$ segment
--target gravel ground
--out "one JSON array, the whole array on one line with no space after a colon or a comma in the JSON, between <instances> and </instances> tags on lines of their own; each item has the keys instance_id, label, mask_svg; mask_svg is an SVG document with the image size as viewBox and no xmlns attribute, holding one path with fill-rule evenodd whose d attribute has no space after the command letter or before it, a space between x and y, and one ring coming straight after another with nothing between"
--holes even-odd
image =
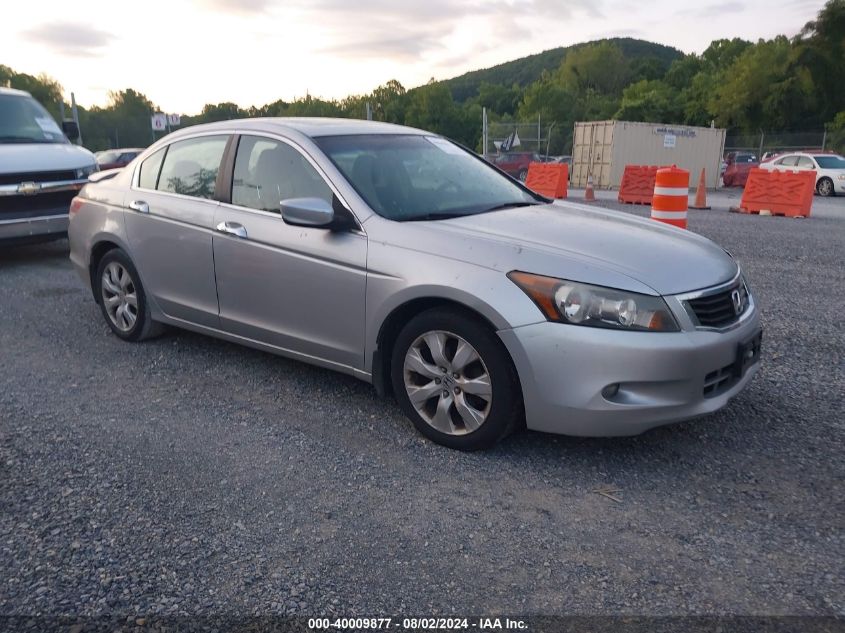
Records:
<instances>
[{"instance_id":1,"label":"gravel ground","mask_svg":"<svg viewBox=\"0 0 845 633\"><path fill-rule=\"evenodd\" d=\"M843 456L845 199L839 198L826 216L803 220L734 215L723 211L691 212L690 228L715 239L741 260L765 319L764 361L754 382L724 410L706 418L623 439L577 439L522 432L488 453L462 454L423 441L391 401L379 400L370 387L349 377L178 330L142 345L125 344L110 334L94 302L69 267L66 242L0 251L0 614L149 615L185 614L411 615L488 614L845 614L843 563ZM619 503L592 492L603 485L619 487Z\"/></svg>"}]
</instances>

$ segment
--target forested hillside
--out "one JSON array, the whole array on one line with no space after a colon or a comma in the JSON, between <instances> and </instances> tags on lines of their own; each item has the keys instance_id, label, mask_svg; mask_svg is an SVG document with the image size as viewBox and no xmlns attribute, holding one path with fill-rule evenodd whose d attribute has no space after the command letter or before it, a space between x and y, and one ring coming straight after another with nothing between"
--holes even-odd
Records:
<instances>
[{"instance_id":1,"label":"forested hillside","mask_svg":"<svg viewBox=\"0 0 845 633\"><path fill-rule=\"evenodd\" d=\"M683 56L682 52L674 48L651 42L629 38L613 38L552 49L484 69L469 72L459 76L442 82L448 87L456 101L463 102L477 95L482 84L492 84L504 86L516 85L523 88L540 79L544 72L553 72L557 70L569 52L603 42L608 42L618 48L629 62L637 66L645 65L665 73L673 61Z\"/></svg>"},{"instance_id":2,"label":"forested hillside","mask_svg":"<svg viewBox=\"0 0 845 633\"><path fill-rule=\"evenodd\" d=\"M634 39L601 40L548 51L447 80L436 81L408 90L393 79L367 94L350 96L338 101L313 97L245 107L232 103L207 104L200 113L182 117L182 126L230 118L261 116L313 116L364 117L368 101L375 119L430 129L475 148L480 148L482 108L487 108L491 122L537 121L538 117L547 125L554 123L550 147L552 154L567 151L574 121L611 119L626 120L727 127L731 134L758 134L760 130L794 132L828 130L828 146L845 150L845 81L841 80L845 58L845 0L828 0L816 19L800 29L799 35L752 42L740 39L716 40L701 54L684 54L667 46ZM109 105L80 108L80 122L86 146L94 150L117 146L144 146L151 142L149 115L158 109L146 96L129 88L112 92ZM63 91L57 80L48 76L31 77L0 65L0 83L28 90L56 115Z\"/></svg>"}]
</instances>

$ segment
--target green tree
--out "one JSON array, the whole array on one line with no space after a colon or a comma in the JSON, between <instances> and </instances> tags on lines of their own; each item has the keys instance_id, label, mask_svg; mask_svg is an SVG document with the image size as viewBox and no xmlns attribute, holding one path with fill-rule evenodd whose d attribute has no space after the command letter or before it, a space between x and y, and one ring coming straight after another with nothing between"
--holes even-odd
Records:
<instances>
[{"instance_id":1,"label":"green tree","mask_svg":"<svg viewBox=\"0 0 845 633\"><path fill-rule=\"evenodd\" d=\"M606 95L620 95L624 87L628 84L631 75L630 66L618 46L608 41L604 41L597 44L588 45L569 52L566 56L558 72L559 79L568 90L578 93L585 93L589 91Z\"/></svg>"},{"instance_id":2,"label":"green tree","mask_svg":"<svg viewBox=\"0 0 845 633\"><path fill-rule=\"evenodd\" d=\"M683 112L677 91L662 80L642 80L630 85L624 90L619 110L615 113L614 118L622 120L652 122L659 122L673 123L683 119Z\"/></svg>"},{"instance_id":3,"label":"green tree","mask_svg":"<svg viewBox=\"0 0 845 633\"><path fill-rule=\"evenodd\" d=\"M405 115L405 124L415 127L433 131L453 139L464 142L468 139L468 135L464 134L462 110L455 104L448 88L443 84L431 81L427 84L410 92L408 106Z\"/></svg>"}]
</instances>

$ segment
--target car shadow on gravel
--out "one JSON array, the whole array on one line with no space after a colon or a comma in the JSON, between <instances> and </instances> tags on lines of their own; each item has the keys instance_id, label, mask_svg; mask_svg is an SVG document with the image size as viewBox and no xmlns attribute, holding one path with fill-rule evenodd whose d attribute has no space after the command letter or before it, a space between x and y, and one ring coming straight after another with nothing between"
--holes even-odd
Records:
<instances>
[{"instance_id":1,"label":"car shadow on gravel","mask_svg":"<svg viewBox=\"0 0 845 633\"><path fill-rule=\"evenodd\" d=\"M67 266L69 254L69 245L67 239L60 239L52 242L28 245L6 245L0 246L0 268L12 268L33 265L48 265L52 268Z\"/></svg>"},{"instance_id":2,"label":"car shadow on gravel","mask_svg":"<svg viewBox=\"0 0 845 633\"><path fill-rule=\"evenodd\" d=\"M754 413L764 392L752 388L722 410L696 419L659 427L637 436L601 438L574 437L520 430L488 450L459 455L470 468L483 470L499 463L536 469L536 476L551 475L568 470L584 472L594 470L610 479L626 472L644 472L651 468L672 469L680 479L694 478L703 466L716 462L738 462L747 457L739 448L750 445L768 423L764 415ZM326 414L303 422L298 428L316 436L330 436L339 449L348 441L350 451L393 450L412 450L417 458L427 455L435 461L456 452L432 444L421 452L416 449L423 440L392 398L379 398L372 386L349 376L268 353L186 331L171 329L163 337L151 343L165 349L177 344L184 359L206 364L212 373L225 372L227 366L248 367L251 374L260 385L275 381L284 389L313 390ZM346 417L342 429L332 423L332 412L337 407L359 413ZM379 439L391 434L399 434L390 448Z\"/></svg>"}]
</instances>

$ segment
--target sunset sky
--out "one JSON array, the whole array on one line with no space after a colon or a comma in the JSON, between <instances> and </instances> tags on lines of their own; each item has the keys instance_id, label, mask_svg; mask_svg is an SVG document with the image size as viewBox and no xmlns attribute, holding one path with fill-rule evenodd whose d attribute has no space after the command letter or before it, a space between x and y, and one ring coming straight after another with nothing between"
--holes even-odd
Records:
<instances>
[{"instance_id":1,"label":"sunset sky","mask_svg":"<svg viewBox=\"0 0 845 633\"><path fill-rule=\"evenodd\" d=\"M701 52L713 39L739 37L754 40L781 34L792 36L824 6L822 0L704 0L697 2L670 0L493 0L481 1L415 0L144 0L59 2L50 0L4 2L0 63L30 74L46 73L59 80L81 105L105 105L108 91L131 87L143 92L166 112L197 113L205 103L232 101L243 107L310 95L331 98L366 92L395 77L407 88L422 84L432 77L443 79L555 47L605 37L636 37L670 45L687 52Z\"/></svg>"}]
</instances>

